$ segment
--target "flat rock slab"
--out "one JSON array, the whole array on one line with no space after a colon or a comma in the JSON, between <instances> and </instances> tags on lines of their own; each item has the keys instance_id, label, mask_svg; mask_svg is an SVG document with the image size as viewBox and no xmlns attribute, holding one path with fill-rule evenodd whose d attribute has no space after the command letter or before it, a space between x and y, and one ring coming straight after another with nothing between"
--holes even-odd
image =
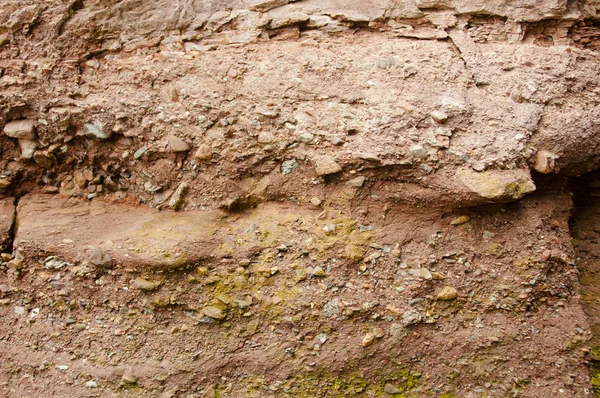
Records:
<instances>
[{"instance_id":1,"label":"flat rock slab","mask_svg":"<svg viewBox=\"0 0 600 398\"><path fill-rule=\"evenodd\" d=\"M228 214L219 210L182 212L160 211L146 207L115 204L99 201L87 201L59 196L29 195L21 198L17 211L17 224L14 248L23 251L26 257L52 255L61 257L68 261L87 261L94 250L99 249L121 266L149 268L176 268L197 263L214 257L218 258L244 255L246 251L274 245L273 237L285 237L290 231L286 224L292 224L301 217L313 220L316 212L301 210L294 211L281 205L263 205L242 216Z\"/></svg>"},{"instance_id":2,"label":"flat rock slab","mask_svg":"<svg viewBox=\"0 0 600 398\"><path fill-rule=\"evenodd\" d=\"M224 213L216 211L210 212L191 212L183 214L171 212L161 212L141 206L116 205L98 201L89 202L71 198L30 195L22 198L18 206L17 227L14 246L30 255L41 255L49 252L72 261L87 260L88 251L98 248L107 253L119 264L127 266L176 267L208 257L214 249L215 243L214 234L223 221Z\"/></svg>"},{"instance_id":3,"label":"flat rock slab","mask_svg":"<svg viewBox=\"0 0 600 398\"><path fill-rule=\"evenodd\" d=\"M10 242L11 237L10 233L14 220L15 215L15 211L14 198L7 198L3 199L0 199L0 251L4 251L8 246Z\"/></svg>"}]
</instances>

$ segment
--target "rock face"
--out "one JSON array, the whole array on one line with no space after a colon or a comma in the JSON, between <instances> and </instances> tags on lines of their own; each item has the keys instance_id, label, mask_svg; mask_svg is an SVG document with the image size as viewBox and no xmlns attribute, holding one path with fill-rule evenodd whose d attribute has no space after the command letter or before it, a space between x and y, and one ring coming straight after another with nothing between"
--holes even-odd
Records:
<instances>
[{"instance_id":1,"label":"rock face","mask_svg":"<svg viewBox=\"0 0 600 398\"><path fill-rule=\"evenodd\" d=\"M594 331L581 308L573 239L569 229L574 178L600 168L600 1L456 0L178 0L120 1L4 0L0 9L0 326L0 396L89 396L88 385L107 395L123 394L123 386L151 395L214 396L344 396L398 394L409 396L590 396L592 389L586 362ZM594 228L589 226L581 239L594 248ZM23 383L34 363L36 383Z\"/></svg>"}]
</instances>

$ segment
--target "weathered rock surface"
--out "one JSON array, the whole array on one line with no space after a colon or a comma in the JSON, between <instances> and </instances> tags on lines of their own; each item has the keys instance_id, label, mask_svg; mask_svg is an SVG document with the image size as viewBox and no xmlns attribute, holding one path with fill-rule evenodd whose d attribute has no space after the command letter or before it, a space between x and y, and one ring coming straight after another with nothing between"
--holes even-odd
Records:
<instances>
[{"instance_id":1,"label":"weathered rock surface","mask_svg":"<svg viewBox=\"0 0 600 398\"><path fill-rule=\"evenodd\" d=\"M4 251L8 246L12 238L11 235L11 231L15 217L15 213L14 198L6 198L4 199L0 199L0 252Z\"/></svg>"},{"instance_id":2,"label":"weathered rock surface","mask_svg":"<svg viewBox=\"0 0 600 398\"><path fill-rule=\"evenodd\" d=\"M599 86L600 78L599 1L329 0L109 1L5 0L0 11L0 195L0 252L0 281L0 396L73 396L139 393L166 396L303 396L346 396L396 394L411 396L591 396L587 362L593 330L581 308L569 221L572 208L570 178L600 168ZM12 198L19 198L14 245L8 245L14 211ZM593 249L594 229L586 227L583 238Z\"/></svg>"}]
</instances>

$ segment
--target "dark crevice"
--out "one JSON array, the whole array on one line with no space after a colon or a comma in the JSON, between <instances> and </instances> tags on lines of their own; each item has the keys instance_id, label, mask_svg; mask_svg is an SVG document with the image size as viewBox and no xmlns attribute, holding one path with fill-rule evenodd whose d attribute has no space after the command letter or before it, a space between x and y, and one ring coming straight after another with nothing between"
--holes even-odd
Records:
<instances>
[{"instance_id":1,"label":"dark crevice","mask_svg":"<svg viewBox=\"0 0 600 398\"><path fill-rule=\"evenodd\" d=\"M12 222L12 224L9 230L9 239L7 243L6 249L3 251L10 253L14 252L13 251L13 247L17 231L17 210L20 198L21 197L15 197L13 204L14 204L14 212Z\"/></svg>"},{"instance_id":2,"label":"dark crevice","mask_svg":"<svg viewBox=\"0 0 600 398\"><path fill-rule=\"evenodd\" d=\"M589 344L591 348L590 355L590 363L591 379L595 396L600 398L600 264L600 170L571 179L571 188L573 204L573 208L569 226L576 258L576 264L579 274L581 304L589 323L592 334Z\"/></svg>"}]
</instances>

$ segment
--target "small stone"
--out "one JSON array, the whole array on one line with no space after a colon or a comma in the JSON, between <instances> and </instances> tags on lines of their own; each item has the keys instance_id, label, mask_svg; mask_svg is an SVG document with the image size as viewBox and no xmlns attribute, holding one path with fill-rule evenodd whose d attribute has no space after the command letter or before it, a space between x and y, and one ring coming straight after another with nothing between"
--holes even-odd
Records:
<instances>
[{"instance_id":1,"label":"small stone","mask_svg":"<svg viewBox=\"0 0 600 398\"><path fill-rule=\"evenodd\" d=\"M166 202L171 196L172 195L174 191L170 189L168 190L161 191L155 194L154 199L153 201L155 205L159 205Z\"/></svg>"},{"instance_id":2,"label":"small stone","mask_svg":"<svg viewBox=\"0 0 600 398\"><path fill-rule=\"evenodd\" d=\"M372 331L367 333L363 338L362 343L363 347L366 347L370 345L377 339L378 339L382 338L385 334L381 328L376 328Z\"/></svg>"},{"instance_id":3,"label":"small stone","mask_svg":"<svg viewBox=\"0 0 600 398\"><path fill-rule=\"evenodd\" d=\"M147 151L147 147L145 146L143 146L137 150L134 154L134 158L137 160L139 160Z\"/></svg>"},{"instance_id":4,"label":"small stone","mask_svg":"<svg viewBox=\"0 0 600 398\"><path fill-rule=\"evenodd\" d=\"M25 266L22 260L17 258L10 260L7 264L8 268L15 270L21 270L26 267Z\"/></svg>"},{"instance_id":5,"label":"small stone","mask_svg":"<svg viewBox=\"0 0 600 398\"><path fill-rule=\"evenodd\" d=\"M549 151L545 150L541 150L537 152L534 168L538 173L544 174L548 174L552 172L555 166L556 155Z\"/></svg>"},{"instance_id":6,"label":"small stone","mask_svg":"<svg viewBox=\"0 0 600 398\"><path fill-rule=\"evenodd\" d=\"M217 320L221 320L225 318L225 313L220 308L213 306L206 306L202 311L203 314L208 317Z\"/></svg>"},{"instance_id":7,"label":"small stone","mask_svg":"<svg viewBox=\"0 0 600 398\"><path fill-rule=\"evenodd\" d=\"M422 159L426 158L427 156L427 152L425 148L421 145L415 145L410 148L410 153L413 158Z\"/></svg>"},{"instance_id":8,"label":"small stone","mask_svg":"<svg viewBox=\"0 0 600 398\"><path fill-rule=\"evenodd\" d=\"M439 300L448 301L456 299L458 296L458 292L454 287L446 286L437 295L437 299Z\"/></svg>"},{"instance_id":9,"label":"small stone","mask_svg":"<svg viewBox=\"0 0 600 398\"><path fill-rule=\"evenodd\" d=\"M401 392L401 390L397 387L391 384L387 383L384 386L384 392L391 395L400 394Z\"/></svg>"},{"instance_id":10,"label":"small stone","mask_svg":"<svg viewBox=\"0 0 600 398\"><path fill-rule=\"evenodd\" d=\"M38 145L37 141L29 139L20 139L18 140L21 152L21 157L25 159L30 159L33 157Z\"/></svg>"},{"instance_id":11,"label":"small stone","mask_svg":"<svg viewBox=\"0 0 600 398\"><path fill-rule=\"evenodd\" d=\"M447 121L448 119L448 115L443 111L433 111L432 113L431 111L431 116L434 121L438 123L443 123Z\"/></svg>"},{"instance_id":12,"label":"small stone","mask_svg":"<svg viewBox=\"0 0 600 398\"><path fill-rule=\"evenodd\" d=\"M293 171L299 167L299 165L296 159L287 160L281 163L281 173L285 175L288 174L292 173Z\"/></svg>"},{"instance_id":13,"label":"small stone","mask_svg":"<svg viewBox=\"0 0 600 398\"><path fill-rule=\"evenodd\" d=\"M307 144L313 141L314 139L314 135L310 133L306 132L303 132L298 135L298 137L299 141Z\"/></svg>"},{"instance_id":14,"label":"small stone","mask_svg":"<svg viewBox=\"0 0 600 398\"><path fill-rule=\"evenodd\" d=\"M275 138L274 134L268 131L263 131L259 134L258 138L258 142L263 144L267 144L272 143L275 139Z\"/></svg>"},{"instance_id":15,"label":"small stone","mask_svg":"<svg viewBox=\"0 0 600 398\"><path fill-rule=\"evenodd\" d=\"M126 372L125 372L121 378L121 382L124 384L128 385L132 385L137 383L138 379L134 374L128 371Z\"/></svg>"},{"instance_id":16,"label":"small stone","mask_svg":"<svg viewBox=\"0 0 600 398\"><path fill-rule=\"evenodd\" d=\"M35 133L33 121L28 119L24 119L7 122L4 128L4 132L8 137L22 139L31 140L35 139Z\"/></svg>"},{"instance_id":17,"label":"small stone","mask_svg":"<svg viewBox=\"0 0 600 398\"><path fill-rule=\"evenodd\" d=\"M239 289L247 287L248 283L248 279L246 276L242 275L238 275L234 277L233 281L235 286Z\"/></svg>"},{"instance_id":18,"label":"small stone","mask_svg":"<svg viewBox=\"0 0 600 398\"><path fill-rule=\"evenodd\" d=\"M204 284L207 285L212 285L221 281L221 277L217 275L210 275L204 280Z\"/></svg>"},{"instance_id":19,"label":"small stone","mask_svg":"<svg viewBox=\"0 0 600 398\"><path fill-rule=\"evenodd\" d=\"M108 254L107 253L103 253L99 248L94 248L91 253L89 259L89 263L95 266L100 267L113 265L113 261L112 257Z\"/></svg>"},{"instance_id":20,"label":"small stone","mask_svg":"<svg viewBox=\"0 0 600 398\"><path fill-rule=\"evenodd\" d=\"M326 276L325 275L325 273L322 267L318 266L314 268L312 275L318 277Z\"/></svg>"},{"instance_id":21,"label":"small stone","mask_svg":"<svg viewBox=\"0 0 600 398\"><path fill-rule=\"evenodd\" d=\"M339 315L339 300L338 298L334 298L326 303L323 307L322 312L324 316L329 317L335 317Z\"/></svg>"},{"instance_id":22,"label":"small stone","mask_svg":"<svg viewBox=\"0 0 600 398\"><path fill-rule=\"evenodd\" d=\"M104 131L103 125L99 122L95 121L96 122L88 123L84 124L84 135L88 138L98 141L103 141L109 139L112 135L112 131L108 130L109 131Z\"/></svg>"},{"instance_id":23,"label":"small stone","mask_svg":"<svg viewBox=\"0 0 600 398\"><path fill-rule=\"evenodd\" d=\"M208 276L209 272L209 270L208 268L203 266L200 266L196 268L196 274L199 276Z\"/></svg>"},{"instance_id":24,"label":"small stone","mask_svg":"<svg viewBox=\"0 0 600 398\"><path fill-rule=\"evenodd\" d=\"M419 277L420 277L426 280L430 280L432 279L432 275L430 271L429 270L425 268L421 268L419 271Z\"/></svg>"},{"instance_id":25,"label":"small stone","mask_svg":"<svg viewBox=\"0 0 600 398\"><path fill-rule=\"evenodd\" d=\"M14 309L14 311L15 315L20 316L25 316L27 312L26 308L21 306L16 306Z\"/></svg>"},{"instance_id":26,"label":"small stone","mask_svg":"<svg viewBox=\"0 0 600 398\"><path fill-rule=\"evenodd\" d=\"M454 219L450 222L450 225L460 225L468 222L469 220L470 222L470 216L466 215L462 215Z\"/></svg>"},{"instance_id":27,"label":"small stone","mask_svg":"<svg viewBox=\"0 0 600 398\"><path fill-rule=\"evenodd\" d=\"M169 135L166 140L167 140L167 147L170 152L176 153L187 152L190 150L190 146L182 139L174 135Z\"/></svg>"},{"instance_id":28,"label":"small stone","mask_svg":"<svg viewBox=\"0 0 600 398\"><path fill-rule=\"evenodd\" d=\"M402 314L402 323L404 326L408 326L420 323L423 319L423 316L418 311L414 310L410 310L405 312Z\"/></svg>"},{"instance_id":29,"label":"small stone","mask_svg":"<svg viewBox=\"0 0 600 398\"><path fill-rule=\"evenodd\" d=\"M205 143L200 145L194 154L195 158L201 161L206 161L211 160L213 156L212 149L208 144Z\"/></svg>"},{"instance_id":30,"label":"small stone","mask_svg":"<svg viewBox=\"0 0 600 398\"><path fill-rule=\"evenodd\" d=\"M346 184L347 185L356 188L361 188L366 180L366 177L364 176L361 176L357 177L347 181Z\"/></svg>"},{"instance_id":31,"label":"small stone","mask_svg":"<svg viewBox=\"0 0 600 398\"><path fill-rule=\"evenodd\" d=\"M239 308L243 310L243 309L247 309L251 304L248 300L235 300L234 302L238 307Z\"/></svg>"},{"instance_id":32,"label":"small stone","mask_svg":"<svg viewBox=\"0 0 600 398\"><path fill-rule=\"evenodd\" d=\"M312 197L310 201L313 206L319 207L323 202L322 200L316 197Z\"/></svg>"},{"instance_id":33,"label":"small stone","mask_svg":"<svg viewBox=\"0 0 600 398\"><path fill-rule=\"evenodd\" d=\"M188 189L188 184L185 182L181 182L169 200L169 206L174 210L178 210L181 206L183 204L183 200L186 193Z\"/></svg>"},{"instance_id":34,"label":"small stone","mask_svg":"<svg viewBox=\"0 0 600 398\"><path fill-rule=\"evenodd\" d=\"M318 156L313 159L313 162L317 175L321 176L333 174L340 172L342 170L341 166L337 163L333 157L329 155L321 155L323 156Z\"/></svg>"},{"instance_id":35,"label":"small stone","mask_svg":"<svg viewBox=\"0 0 600 398\"><path fill-rule=\"evenodd\" d=\"M137 277L133 282L133 287L137 289L147 291L151 291L157 288L160 284L157 282L150 281L140 277Z\"/></svg>"},{"instance_id":36,"label":"small stone","mask_svg":"<svg viewBox=\"0 0 600 398\"><path fill-rule=\"evenodd\" d=\"M376 338L374 334L372 332L368 332L363 338L362 342L362 346L365 347L369 346L374 342Z\"/></svg>"},{"instance_id":37,"label":"small stone","mask_svg":"<svg viewBox=\"0 0 600 398\"><path fill-rule=\"evenodd\" d=\"M67 370L68 368L68 366L66 365L55 365L55 369L62 370Z\"/></svg>"},{"instance_id":38,"label":"small stone","mask_svg":"<svg viewBox=\"0 0 600 398\"><path fill-rule=\"evenodd\" d=\"M48 256L44 261L44 267L47 269L56 269L54 270L60 269L67 265L67 263L63 260L58 257L54 256Z\"/></svg>"},{"instance_id":39,"label":"small stone","mask_svg":"<svg viewBox=\"0 0 600 398\"><path fill-rule=\"evenodd\" d=\"M438 272L431 272L432 278L434 280L445 280L445 276L442 273Z\"/></svg>"},{"instance_id":40,"label":"small stone","mask_svg":"<svg viewBox=\"0 0 600 398\"><path fill-rule=\"evenodd\" d=\"M97 388L98 386L97 382L90 380L85 383L86 388Z\"/></svg>"},{"instance_id":41,"label":"small stone","mask_svg":"<svg viewBox=\"0 0 600 398\"><path fill-rule=\"evenodd\" d=\"M317 340L322 344L324 344L327 340L327 334L323 332L316 335L315 338Z\"/></svg>"},{"instance_id":42,"label":"small stone","mask_svg":"<svg viewBox=\"0 0 600 398\"><path fill-rule=\"evenodd\" d=\"M51 169L56 163L56 159L53 154L50 153L46 151L39 151L39 150L34 152L33 157L34 161L41 167L45 169Z\"/></svg>"},{"instance_id":43,"label":"small stone","mask_svg":"<svg viewBox=\"0 0 600 398\"><path fill-rule=\"evenodd\" d=\"M244 258L246 259L241 259L238 264L239 266L244 267L250 266L249 265L251 261L249 260L251 259Z\"/></svg>"}]
</instances>

